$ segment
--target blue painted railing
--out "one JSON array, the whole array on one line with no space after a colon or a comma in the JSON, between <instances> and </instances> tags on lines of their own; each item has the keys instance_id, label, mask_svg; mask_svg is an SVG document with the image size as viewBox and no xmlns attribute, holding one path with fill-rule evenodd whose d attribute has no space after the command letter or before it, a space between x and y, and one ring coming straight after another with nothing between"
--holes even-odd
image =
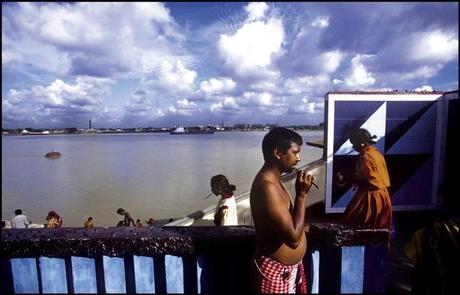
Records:
<instances>
[{"instance_id":1,"label":"blue painted railing","mask_svg":"<svg viewBox=\"0 0 460 295\"><path fill-rule=\"evenodd\" d=\"M206 293L233 294L248 293L250 289L250 271L251 255L255 248L255 233L252 227L237 226L233 227L178 227L156 228L100 228L22 229L2 230L2 293ZM311 224L309 235L309 248L304 260L310 293L361 293L366 292L377 293L385 291L386 239L388 235L385 230L355 230L333 224Z\"/></svg>"}]
</instances>

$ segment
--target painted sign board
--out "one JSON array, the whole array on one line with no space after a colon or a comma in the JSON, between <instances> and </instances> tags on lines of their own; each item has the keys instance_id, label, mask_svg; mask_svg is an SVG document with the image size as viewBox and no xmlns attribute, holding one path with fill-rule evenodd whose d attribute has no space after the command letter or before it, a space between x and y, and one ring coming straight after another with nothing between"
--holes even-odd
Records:
<instances>
[{"instance_id":1,"label":"painted sign board","mask_svg":"<svg viewBox=\"0 0 460 295\"><path fill-rule=\"evenodd\" d=\"M365 128L373 135L377 135L375 147L384 155L390 177L391 186L389 190L392 201L393 210L415 210L436 208L438 200L438 186L440 182L442 169L441 165L445 140L443 132L445 105L442 99L442 92L430 92L424 93L412 92L331 92L326 94L326 106L325 113L327 125L327 131L325 135L327 149L326 198L326 213L336 213L343 212L355 193L354 189L351 185L339 186L336 180L337 173L341 173L346 179L353 178L358 153L353 150L349 137L349 133L352 128Z\"/></svg>"}]
</instances>

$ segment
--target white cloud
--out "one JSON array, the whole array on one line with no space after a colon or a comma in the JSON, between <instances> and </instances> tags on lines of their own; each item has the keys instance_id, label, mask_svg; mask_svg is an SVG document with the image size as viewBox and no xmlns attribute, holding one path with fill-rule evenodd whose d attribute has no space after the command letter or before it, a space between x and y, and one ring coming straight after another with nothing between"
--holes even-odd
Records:
<instances>
[{"instance_id":1,"label":"white cloud","mask_svg":"<svg viewBox=\"0 0 460 295\"><path fill-rule=\"evenodd\" d=\"M433 91L432 87L428 85L424 85L421 87L419 87L414 90L414 91L419 92L429 92Z\"/></svg>"},{"instance_id":2,"label":"white cloud","mask_svg":"<svg viewBox=\"0 0 460 295\"><path fill-rule=\"evenodd\" d=\"M250 2L245 8L245 9L249 14L248 19L249 21L258 20L264 18L266 10L268 9L268 5L264 2Z\"/></svg>"},{"instance_id":3,"label":"white cloud","mask_svg":"<svg viewBox=\"0 0 460 295\"><path fill-rule=\"evenodd\" d=\"M333 84L343 84L343 81L339 79L333 79Z\"/></svg>"},{"instance_id":4,"label":"white cloud","mask_svg":"<svg viewBox=\"0 0 460 295\"><path fill-rule=\"evenodd\" d=\"M231 69L238 75L244 76L258 70L262 70L271 65L274 54L279 53L284 39L284 30L281 20L275 18L271 18L266 22L262 21L258 21L246 23L233 35L227 34L222 34L219 39L218 44L219 53L227 67Z\"/></svg>"},{"instance_id":5,"label":"white cloud","mask_svg":"<svg viewBox=\"0 0 460 295\"><path fill-rule=\"evenodd\" d=\"M345 84L350 87L364 87L372 85L375 83L375 79L373 77L371 73L369 73L363 63L363 61L372 57L372 55L359 54L352 58L351 63L349 70L348 75L345 79Z\"/></svg>"},{"instance_id":6,"label":"white cloud","mask_svg":"<svg viewBox=\"0 0 460 295\"><path fill-rule=\"evenodd\" d=\"M233 97L227 96L221 102L215 103L210 106L210 111L213 113L228 112L232 112L239 111L240 109L239 105L238 105Z\"/></svg>"},{"instance_id":7,"label":"white cloud","mask_svg":"<svg viewBox=\"0 0 460 295\"><path fill-rule=\"evenodd\" d=\"M198 107L197 104L184 98L185 99L178 100L175 104L175 105L169 107L168 111L170 114L174 114L186 116L191 116L201 111Z\"/></svg>"},{"instance_id":8,"label":"white cloud","mask_svg":"<svg viewBox=\"0 0 460 295\"><path fill-rule=\"evenodd\" d=\"M324 103L322 102L317 102L311 101L306 97L304 97L299 100L297 100L290 104L289 109L289 114L309 114L309 115L318 113L319 111L323 111L324 107Z\"/></svg>"},{"instance_id":9,"label":"white cloud","mask_svg":"<svg viewBox=\"0 0 460 295\"><path fill-rule=\"evenodd\" d=\"M189 69L183 65L181 61L178 59L174 65L167 61L163 61L151 74L151 77L147 78L143 83L151 90L155 90L163 95L168 94L175 97L179 95L188 94L192 92L194 87L194 82L198 74L193 70Z\"/></svg>"},{"instance_id":10,"label":"white cloud","mask_svg":"<svg viewBox=\"0 0 460 295\"><path fill-rule=\"evenodd\" d=\"M7 109L3 111L4 116L12 121L16 121L22 124L30 124L44 120L54 124L62 125L69 121L71 122L80 119L85 121L89 118L96 116L103 110L102 102L102 98L110 94L111 89L116 83L116 81L108 78L98 78L82 76L76 78L75 83L70 84L58 79L46 86L38 85L23 89L10 89L6 97L2 98L2 105Z\"/></svg>"},{"instance_id":11,"label":"white cloud","mask_svg":"<svg viewBox=\"0 0 460 295\"><path fill-rule=\"evenodd\" d=\"M321 91L330 84L330 79L328 75L322 74L323 75L311 76L303 76L303 77L287 79L284 83L284 89L287 93L295 95L303 93L303 94Z\"/></svg>"},{"instance_id":12,"label":"white cloud","mask_svg":"<svg viewBox=\"0 0 460 295\"><path fill-rule=\"evenodd\" d=\"M324 28L325 28L329 26L329 17L328 17L320 16L322 17L318 17L311 22L311 26L315 27Z\"/></svg>"},{"instance_id":13,"label":"white cloud","mask_svg":"<svg viewBox=\"0 0 460 295\"><path fill-rule=\"evenodd\" d=\"M236 84L232 79L223 77L221 78L211 78L210 80L204 81L200 84L200 91L206 95L208 97L212 96L213 95L217 95L226 93L230 92L235 89L236 85Z\"/></svg>"},{"instance_id":14,"label":"white cloud","mask_svg":"<svg viewBox=\"0 0 460 295\"><path fill-rule=\"evenodd\" d=\"M410 38L409 46L407 56L411 61L421 61L440 62L445 63L458 58L458 38L451 34L437 30L436 31L420 32L413 34Z\"/></svg>"},{"instance_id":15,"label":"white cloud","mask_svg":"<svg viewBox=\"0 0 460 295\"><path fill-rule=\"evenodd\" d=\"M98 76L129 75L138 75L143 73L139 69L148 68L159 64L159 60L152 60L151 56L156 55L168 60L177 59L184 36L179 32L175 23L168 10L163 3L153 2L139 2L127 3L120 2L95 4L87 2L65 3L46 3L40 4L23 2L3 8L9 12L2 15L2 22L6 24L2 30L2 39L7 45L2 50L2 56L6 56L6 62L23 62L51 72Z\"/></svg>"},{"instance_id":16,"label":"white cloud","mask_svg":"<svg viewBox=\"0 0 460 295\"><path fill-rule=\"evenodd\" d=\"M240 103L249 106L269 106L273 105L273 97L270 93L266 92L260 92L262 93L256 92L245 92L242 97L243 99Z\"/></svg>"}]
</instances>

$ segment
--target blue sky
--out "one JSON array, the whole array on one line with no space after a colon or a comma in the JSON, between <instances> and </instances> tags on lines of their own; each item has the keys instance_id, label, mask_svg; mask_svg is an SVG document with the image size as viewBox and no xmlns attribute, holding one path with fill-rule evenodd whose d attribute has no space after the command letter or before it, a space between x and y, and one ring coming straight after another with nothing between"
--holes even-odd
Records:
<instances>
[{"instance_id":1,"label":"blue sky","mask_svg":"<svg viewBox=\"0 0 460 295\"><path fill-rule=\"evenodd\" d=\"M324 95L330 90L433 90L450 91L458 89L458 2L365 3L252 2L186 2L168 3L150 2L128 3L21 3L2 3L2 128L40 128L87 127L90 119L95 127L170 127L177 125L235 124L239 123L292 125L315 124L323 121Z\"/></svg>"}]
</instances>

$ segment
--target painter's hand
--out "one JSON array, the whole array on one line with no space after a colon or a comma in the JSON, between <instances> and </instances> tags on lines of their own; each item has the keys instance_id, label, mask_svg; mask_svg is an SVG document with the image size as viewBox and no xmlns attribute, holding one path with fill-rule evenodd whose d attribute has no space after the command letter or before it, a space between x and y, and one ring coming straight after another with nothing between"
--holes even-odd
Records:
<instances>
[{"instance_id":1,"label":"painter's hand","mask_svg":"<svg viewBox=\"0 0 460 295\"><path fill-rule=\"evenodd\" d=\"M296 182L295 184L296 192L296 196L301 195L306 195L309 191L312 185L313 181L313 176L301 170L297 174Z\"/></svg>"},{"instance_id":2,"label":"painter's hand","mask_svg":"<svg viewBox=\"0 0 460 295\"><path fill-rule=\"evenodd\" d=\"M337 186L342 187L346 185L346 184L343 174L341 172L337 172L335 180L337 185Z\"/></svg>"}]
</instances>

